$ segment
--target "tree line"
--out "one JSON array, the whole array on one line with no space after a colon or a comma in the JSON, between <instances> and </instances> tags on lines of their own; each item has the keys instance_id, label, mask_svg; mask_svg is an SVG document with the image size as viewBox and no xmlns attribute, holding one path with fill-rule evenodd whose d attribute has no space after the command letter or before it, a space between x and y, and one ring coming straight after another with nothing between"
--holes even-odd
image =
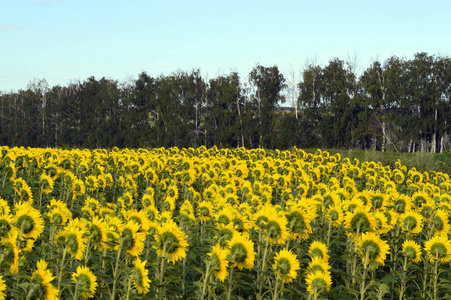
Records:
<instances>
[{"instance_id":1,"label":"tree line","mask_svg":"<svg viewBox=\"0 0 451 300\"><path fill-rule=\"evenodd\" d=\"M63 86L49 86L45 79L31 81L25 90L0 92L0 143L8 146L97 148L128 147L190 147L205 146L283 149L293 147L350 148L354 147L413 152L418 151L441 152L450 148L451 102L451 59L445 56L417 53L411 60L392 56L383 62L375 61L358 76L356 60L331 59L325 67L310 61L298 76L295 72L283 74L276 65L267 67L257 64L243 81L236 71L210 79L202 77L199 70L181 71L155 77L143 72L136 79L121 83L112 79L92 77Z\"/></svg>"}]
</instances>

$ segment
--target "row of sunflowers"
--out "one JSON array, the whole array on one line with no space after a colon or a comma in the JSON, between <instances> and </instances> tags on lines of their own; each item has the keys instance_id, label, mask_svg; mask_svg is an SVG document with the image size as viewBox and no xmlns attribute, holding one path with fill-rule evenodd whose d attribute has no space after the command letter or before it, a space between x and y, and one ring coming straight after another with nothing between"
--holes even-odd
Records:
<instances>
[{"instance_id":1,"label":"row of sunflowers","mask_svg":"<svg viewBox=\"0 0 451 300\"><path fill-rule=\"evenodd\" d=\"M451 297L451 251L450 230L451 184L448 174L433 171L423 173L407 168L399 161L392 168L377 162L359 162L318 150L313 154L295 148L288 151L200 148L81 150L18 148L0 147L0 299L325 299L442 299Z\"/></svg>"}]
</instances>

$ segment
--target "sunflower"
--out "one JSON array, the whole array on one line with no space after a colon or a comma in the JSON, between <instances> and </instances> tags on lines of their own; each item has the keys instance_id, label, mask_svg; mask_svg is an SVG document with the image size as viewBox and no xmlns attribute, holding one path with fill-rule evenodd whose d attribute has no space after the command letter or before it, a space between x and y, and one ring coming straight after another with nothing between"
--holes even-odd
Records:
<instances>
[{"instance_id":1,"label":"sunflower","mask_svg":"<svg viewBox=\"0 0 451 300\"><path fill-rule=\"evenodd\" d=\"M148 217L145 211L143 210L137 211L139 210L133 209L124 212L124 216L127 221L131 221L129 220L135 221L139 226L140 224L141 229L146 232L149 230L150 222L151 222Z\"/></svg>"},{"instance_id":2,"label":"sunflower","mask_svg":"<svg viewBox=\"0 0 451 300\"><path fill-rule=\"evenodd\" d=\"M206 255L210 256L211 269L213 270L215 276L219 281L224 282L228 275L227 267L228 267L229 262L227 259L228 253L229 255L229 250L224 248L222 248L220 244L217 244L212 247L212 251Z\"/></svg>"},{"instance_id":3,"label":"sunflower","mask_svg":"<svg viewBox=\"0 0 451 300\"><path fill-rule=\"evenodd\" d=\"M390 248L387 242L383 240L376 234L372 232L367 232L369 233L364 233L360 235L357 243L357 247L363 260L365 264L369 264L370 268L376 268L380 265L384 265L385 260Z\"/></svg>"},{"instance_id":4,"label":"sunflower","mask_svg":"<svg viewBox=\"0 0 451 300\"><path fill-rule=\"evenodd\" d=\"M273 269L274 269L276 273L278 278L284 283L288 283L297 277L297 272L300 268L299 262L295 254L290 250L283 249L277 253L274 259Z\"/></svg>"},{"instance_id":5,"label":"sunflower","mask_svg":"<svg viewBox=\"0 0 451 300\"><path fill-rule=\"evenodd\" d=\"M347 212L345 215L345 220L344 224L351 234L355 235L359 233L370 231L374 229L376 225L376 221L373 215L369 212L370 208L368 205L363 207L356 207L353 212Z\"/></svg>"},{"instance_id":6,"label":"sunflower","mask_svg":"<svg viewBox=\"0 0 451 300\"><path fill-rule=\"evenodd\" d=\"M253 267L255 258L254 243L246 236L239 234L235 234L229 242L227 246L230 252L231 261L234 265L234 267L238 267L241 271L243 268L250 269Z\"/></svg>"},{"instance_id":7,"label":"sunflower","mask_svg":"<svg viewBox=\"0 0 451 300\"><path fill-rule=\"evenodd\" d=\"M124 248L130 255L135 256L139 256L144 248L144 242L146 238L145 232L140 232L140 225L133 220L129 220L127 223L122 225L120 229L121 235L122 244ZM115 248L117 250L119 246Z\"/></svg>"},{"instance_id":8,"label":"sunflower","mask_svg":"<svg viewBox=\"0 0 451 300\"><path fill-rule=\"evenodd\" d=\"M42 259L37 262L37 270L32 274L31 281L37 283L37 288L34 293L38 292L37 293L36 298L42 300L49 300L58 299L58 294L59 292L57 288L50 283L55 278L52 274L47 268L48 264L45 260Z\"/></svg>"},{"instance_id":9,"label":"sunflower","mask_svg":"<svg viewBox=\"0 0 451 300\"><path fill-rule=\"evenodd\" d=\"M319 241L313 241L310 245L308 252L311 258L319 257L327 261L329 258L329 251L326 245L323 243Z\"/></svg>"},{"instance_id":10,"label":"sunflower","mask_svg":"<svg viewBox=\"0 0 451 300\"><path fill-rule=\"evenodd\" d=\"M22 233L22 237L29 238L36 240L44 230L44 221L41 216L41 213L36 209L31 206L32 205L26 202L16 205L16 211L15 215L12 220L16 227L20 229Z\"/></svg>"},{"instance_id":11,"label":"sunflower","mask_svg":"<svg viewBox=\"0 0 451 300\"><path fill-rule=\"evenodd\" d=\"M315 216L315 214L309 213L303 209L300 205L296 204L286 213L287 225L288 229L290 233L290 237L293 241L298 238L307 239L312 232L312 228L311 223Z\"/></svg>"},{"instance_id":12,"label":"sunflower","mask_svg":"<svg viewBox=\"0 0 451 300\"><path fill-rule=\"evenodd\" d=\"M7 215L11 212L10 207L7 201L6 201L2 198L0 196L0 215Z\"/></svg>"},{"instance_id":13,"label":"sunflower","mask_svg":"<svg viewBox=\"0 0 451 300\"><path fill-rule=\"evenodd\" d=\"M160 226L156 235L156 240L159 245L154 247L158 250L156 255L165 257L168 261L174 263L186 257L186 249L189 245L187 241L186 233L182 231L176 223L170 219Z\"/></svg>"},{"instance_id":14,"label":"sunflower","mask_svg":"<svg viewBox=\"0 0 451 300\"><path fill-rule=\"evenodd\" d=\"M30 202L28 203L33 203L33 195L31 189L32 188L27 185L23 185L17 192L17 194L19 198L19 201Z\"/></svg>"},{"instance_id":15,"label":"sunflower","mask_svg":"<svg viewBox=\"0 0 451 300\"><path fill-rule=\"evenodd\" d=\"M191 203L187 198L183 203L180 208L180 215L191 221L196 221L196 219L194 213L193 205Z\"/></svg>"},{"instance_id":16,"label":"sunflower","mask_svg":"<svg viewBox=\"0 0 451 300\"><path fill-rule=\"evenodd\" d=\"M403 231L406 231L411 234L417 234L421 232L422 230L423 222L423 218L420 214L413 210L409 210L411 211L406 212L399 217L400 225L402 227Z\"/></svg>"},{"instance_id":17,"label":"sunflower","mask_svg":"<svg viewBox=\"0 0 451 300\"><path fill-rule=\"evenodd\" d=\"M215 213L215 217L217 221L217 223L226 225L233 221L235 211L231 205L227 205Z\"/></svg>"},{"instance_id":18,"label":"sunflower","mask_svg":"<svg viewBox=\"0 0 451 300\"><path fill-rule=\"evenodd\" d=\"M326 217L333 227L337 227L341 225L343 222L343 213L341 207L331 206L326 210Z\"/></svg>"},{"instance_id":19,"label":"sunflower","mask_svg":"<svg viewBox=\"0 0 451 300\"><path fill-rule=\"evenodd\" d=\"M98 187L97 177L93 175L89 175L85 177L84 185L91 191L95 191Z\"/></svg>"},{"instance_id":20,"label":"sunflower","mask_svg":"<svg viewBox=\"0 0 451 300\"><path fill-rule=\"evenodd\" d=\"M139 294L146 294L149 292L150 288L150 283L151 281L148 276L148 270L145 268L147 261L142 261L138 256L134 262L133 261L134 268L132 273L130 276L135 287Z\"/></svg>"},{"instance_id":21,"label":"sunflower","mask_svg":"<svg viewBox=\"0 0 451 300\"><path fill-rule=\"evenodd\" d=\"M158 209L153 205L147 206L144 210L147 216L150 221L155 221L160 219L160 213Z\"/></svg>"},{"instance_id":22,"label":"sunflower","mask_svg":"<svg viewBox=\"0 0 451 300\"><path fill-rule=\"evenodd\" d=\"M2 251L3 261L9 263L10 268L10 272L13 274L18 273L19 263L19 249L17 241L17 231L13 232L11 231L6 238L2 238L1 245L2 243Z\"/></svg>"},{"instance_id":23,"label":"sunflower","mask_svg":"<svg viewBox=\"0 0 451 300\"><path fill-rule=\"evenodd\" d=\"M84 266L78 266L75 273L72 274L72 280L76 285L76 292L79 292L82 297L87 298L93 298L95 294L96 289L98 285L96 281L97 278L88 267Z\"/></svg>"},{"instance_id":24,"label":"sunflower","mask_svg":"<svg viewBox=\"0 0 451 300\"><path fill-rule=\"evenodd\" d=\"M90 237L91 242L97 249L101 250L105 248L106 246L107 237L108 229L108 224L102 219L97 216L95 216L92 221L88 226Z\"/></svg>"},{"instance_id":25,"label":"sunflower","mask_svg":"<svg viewBox=\"0 0 451 300\"><path fill-rule=\"evenodd\" d=\"M411 198L412 198L412 202L415 206L416 208L420 208L431 201L430 196L425 192L418 191L413 194Z\"/></svg>"},{"instance_id":26,"label":"sunflower","mask_svg":"<svg viewBox=\"0 0 451 300\"><path fill-rule=\"evenodd\" d=\"M407 258L413 262L417 263L421 261L421 247L419 244L412 240L407 240L402 244L402 248L404 253Z\"/></svg>"},{"instance_id":27,"label":"sunflower","mask_svg":"<svg viewBox=\"0 0 451 300\"><path fill-rule=\"evenodd\" d=\"M319 271L326 272L330 272L331 267L327 261L319 256L314 256L316 257L313 257L307 268L307 274L312 273Z\"/></svg>"},{"instance_id":28,"label":"sunflower","mask_svg":"<svg viewBox=\"0 0 451 300\"><path fill-rule=\"evenodd\" d=\"M0 300L4 300L6 297L6 296L5 292L7 287L5 282L2 277L1 275L0 277Z\"/></svg>"},{"instance_id":29,"label":"sunflower","mask_svg":"<svg viewBox=\"0 0 451 300\"><path fill-rule=\"evenodd\" d=\"M83 236L84 230L74 226L66 226L63 230L58 232L55 238L58 243L67 248L68 253L70 253L74 258L78 260L82 260L86 247L86 242Z\"/></svg>"},{"instance_id":30,"label":"sunflower","mask_svg":"<svg viewBox=\"0 0 451 300\"><path fill-rule=\"evenodd\" d=\"M40 179L39 184L41 188L42 193L47 194L48 194L52 193L54 186L54 181L51 176L46 174L47 173L42 173Z\"/></svg>"},{"instance_id":31,"label":"sunflower","mask_svg":"<svg viewBox=\"0 0 451 300\"><path fill-rule=\"evenodd\" d=\"M425 242L424 248L428 255L430 261L433 262L437 260L444 263L451 261L451 242L446 235L436 235L429 240Z\"/></svg>"},{"instance_id":32,"label":"sunflower","mask_svg":"<svg viewBox=\"0 0 451 300\"><path fill-rule=\"evenodd\" d=\"M232 238L234 234L239 234L234 228L234 224L230 223L226 225L218 223L216 223L219 228L218 227L218 232L216 236L215 235L215 239L220 246L222 247L226 247L229 242Z\"/></svg>"},{"instance_id":33,"label":"sunflower","mask_svg":"<svg viewBox=\"0 0 451 300\"><path fill-rule=\"evenodd\" d=\"M5 237L7 236L11 229L11 225L12 219L10 215L8 214L0 214L0 238Z\"/></svg>"},{"instance_id":34,"label":"sunflower","mask_svg":"<svg viewBox=\"0 0 451 300\"><path fill-rule=\"evenodd\" d=\"M234 226L235 230L242 234L249 235L250 230L252 229L253 225L252 221L248 218L247 214L236 211L233 216L231 220L231 222Z\"/></svg>"},{"instance_id":35,"label":"sunflower","mask_svg":"<svg viewBox=\"0 0 451 300\"><path fill-rule=\"evenodd\" d=\"M121 219L117 217L112 215L113 216L109 216L106 218L106 222L108 226L107 236L107 240L106 245L107 245L107 249L112 250L113 250L116 245L120 235L120 228L122 228L123 224L122 220Z\"/></svg>"},{"instance_id":36,"label":"sunflower","mask_svg":"<svg viewBox=\"0 0 451 300\"><path fill-rule=\"evenodd\" d=\"M73 182L72 183L72 191L74 200L77 196L81 196L84 195L86 191L86 187L84 182L81 179L75 178Z\"/></svg>"},{"instance_id":37,"label":"sunflower","mask_svg":"<svg viewBox=\"0 0 451 300\"><path fill-rule=\"evenodd\" d=\"M141 205L142 203L143 207L155 206L155 204L154 195L152 194L144 193L141 200ZM147 192L147 189L146 190Z\"/></svg>"},{"instance_id":38,"label":"sunflower","mask_svg":"<svg viewBox=\"0 0 451 300\"><path fill-rule=\"evenodd\" d=\"M439 210L436 210L432 220L432 225L434 226L435 232L436 234L443 235L448 234L450 230L450 225L448 219L449 215L446 211L442 209L437 209Z\"/></svg>"},{"instance_id":39,"label":"sunflower","mask_svg":"<svg viewBox=\"0 0 451 300\"><path fill-rule=\"evenodd\" d=\"M197 211L198 211L198 216L201 220L205 222L212 218L214 212L213 208L213 204L209 201L203 201L199 203Z\"/></svg>"},{"instance_id":40,"label":"sunflower","mask_svg":"<svg viewBox=\"0 0 451 300\"><path fill-rule=\"evenodd\" d=\"M318 296L320 294L330 290L332 284L332 280L331 275L327 272L319 271L315 271L317 272L311 272L306 275L306 277L307 291L312 295Z\"/></svg>"},{"instance_id":41,"label":"sunflower","mask_svg":"<svg viewBox=\"0 0 451 300\"><path fill-rule=\"evenodd\" d=\"M375 233L381 234L389 232L390 228L385 212L380 211L376 211L374 214L374 215L376 222L376 226L374 230Z\"/></svg>"}]
</instances>

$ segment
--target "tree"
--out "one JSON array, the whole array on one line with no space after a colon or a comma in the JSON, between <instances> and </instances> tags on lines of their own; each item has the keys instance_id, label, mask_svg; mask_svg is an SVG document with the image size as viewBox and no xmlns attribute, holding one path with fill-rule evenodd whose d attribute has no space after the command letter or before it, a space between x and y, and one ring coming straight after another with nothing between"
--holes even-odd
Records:
<instances>
[{"instance_id":1,"label":"tree","mask_svg":"<svg viewBox=\"0 0 451 300\"><path fill-rule=\"evenodd\" d=\"M258 65L249 73L249 81L255 88L254 98L256 102L258 111L259 126L258 130L259 134L259 147L264 148L270 148L274 147L272 136L274 135L273 130L274 126L275 110L281 100L280 91L287 86L285 86L285 79L282 73L280 73L277 66L269 67L265 67Z\"/></svg>"}]
</instances>

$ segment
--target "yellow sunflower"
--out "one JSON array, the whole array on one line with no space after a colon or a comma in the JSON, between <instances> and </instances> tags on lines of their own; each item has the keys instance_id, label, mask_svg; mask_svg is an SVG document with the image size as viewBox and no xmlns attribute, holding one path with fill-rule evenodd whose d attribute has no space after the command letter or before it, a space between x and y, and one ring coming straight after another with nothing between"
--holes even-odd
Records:
<instances>
[{"instance_id":1,"label":"yellow sunflower","mask_svg":"<svg viewBox=\"0 0 451 300\"><path fill-rule=\"evenodd\" d=\"M433 262L437 260L443 263L449 262L451 259L451 242L446 235L436 235L429 240L425 242L424 248L428 255L430 261Z\"/></svg>"},{"instance_id":2,"label":"yellow sunflower","mask_svg":"<svg viewBox=\"0 0 451 300\"><path fill-rule=\"evenodd\" d=\"M7 201L6 201L2 198L0 196L0 215L8 215L11 211L10 207Z\"/></svg>"},{"instance_id":3,"label":"yellow sunflower","mask_svg":"<svg viewBox=\"0 0 451 300\"><path fill-rule=\"evenodd\" d=\"M435 229L435 233L441 235L445 235L449 233L450 231L450 225L448 219L449 215L448 212L442 209L437 209L439 210L436 210L434 215L432 219L432 225Z\"/></svg>"},{"instance_id":4,"label":"yellow sunflower","mask_svg":"<svg viewBox=\"0 0 451 300\"><path fill-rule=\"evenodd\" d=\"M183 203L180 208L180 215L192 221L196 221L196 219L194 213L193 205L191 203L187 198Z\"/></svg>"},{"instance_id":5,"label":"yellow sunflower","mask_svg":"<svg viewBox=\"0 0 451 300\"><path fill-rule=\"evenodd\" d=\"M6 297L6 296L5 292L7 287L5 282L2 277L1 275L0 277L0 300L4 300Z\"/></svg>"},{"instance_id":6,"label":"yellow sunflower","mask_svg":"<svg viewBox=\"0 0 451 300\"><path fill-rule=\"evenodd\" d=\"M234 267L238 267L240 271L244 268L246 269L250 269L253 267L255 258L254 243L246 236L239 234L234 234L227 246L230 252L231 261L234 265Z\"/></svg>"},{"instance_id":7,"label":"yellow sunflower","mask_svg":"<svg viewBox=\"0 0 451 300\"><path fill-rule=\"evenodd\" d=\"M19 248L17 245L17 231L13 232L11 231L6 238L2 238L1 245L2 243L2 251L3 261L4 261L9 264L11 273L14 274L18 273L19 265Z\"/></svg>"},{"instance_id":8,"label":"yellow sunflower","mask_svg":"<svg viewBox=\"0 0 451 300\"><path fill-rule=\"evenodd\" d=\"M133 256L139 256L144 249L144 242L146 238L145 232L140 231L140 225L133 220L129 220L129 221L121 226L120 231L120 238L122 242L123 248L128 253ZM114 249L117 250L119 245Z\"/></svg>"},{"instance_id":9,"label":"yellow sunflower","mask_svg":"<svg viewBox=\"0 0 451 300\"><path fill-rule=\"evenodd\" d=\"M148 217L145 211L144 210L140 210L132 209L133 210L124 211L123 215L127 221L131 220L136 222L141 228L145 233L149 230L150 222L151 222Z\"/></svg>"},{"instance_id":10,"label":"yellow sunflower","mask_svg":"<svg viewBox=\"0 0 451 300\"><path fill-rule=\"evenodd\" d=\"M22 231L22 236L26 238L30 238L36 240L44 230L44 221L41 216L41 213L36 209L31 206L32 205L27 202L16 205L16 212L14 217L12 221L18 229Z\"/></svg>"},{"instance_id":11,"label":"yellow sunflower","mask_svg":"<svg viewBox=\"0 0 451 300\"><path fill-rule=\"evenodd\" d=\"M369 231L374 230L376 225L376 221L373 214L369 213L370 208L368 205L363 207L356 207L353 212L347 212L345 216L345 220L344 224L351 234L356 235L358 231L360 235L360 233Z\"/></svg>"},{"instance_id":12,"label":"yellow sunflower","mask_svg":"<svg viewBox=\"0 0 451 300\"><path fill-rule=\"evenodd\" d=\"M288 283L297 277L297 272L300 268L299 261L294 253L290 250L283 249L277 253L274 259L273 269L276 273L278 278L284 283Z\"/></svg>"},{"instance_id":13,"label":"yellow sunflower","mask_svg":"<svg viewBox=\"0 0 451 300\"><path fill-rule=\"evenodd\" d=\"M319 241L313 241L310 245L308 252L311 258L318 257L322 259L327 261L329 258L329 250L325 244Z\"/></svg>"},{"instance_id":14,"label":"yellow sunflower","mask_svg":"<svg viewBox=\"0 0 451 300\"><path fill-rule=\"evenodd\" d=\"M227 259L228 253L229 255L229 250L221 247L221 245L217 244L212 247L212 251L207 255L210 256L211 269L212 269L215 276L219 281L224 282L228 275L228 271L227 269L229 262Z\"/></svg>"},{"instance_id":15,"label":"yellow sunflower","mask_svg":"<svg viewBox=\"0 0 451 300\"><path fill-rule=\"evenodd\" d=\"M376 234L372 232L367 232L369 233L364 233L360 235L357 243L357 248L360 253L360 255L365 264L369 264L370 268L376 269L380 265L384 265L387 253L388 253L390 248L387 242L383 240Z\"/></svg>"},{"instance_id":16,"label":"yellow sunflower","mask_svg":"<svg viewBox=\"0 0 451 300\"><path fill-rule=\"evenodd\" d=\"M226 225L218 223L216 223L218 228L217 229L218 231L215 237L215 239L217 242L221 247L225 247L232 238L234 234L239 234L235 229L233 224L231 223L230 223Z\"/></svg>"},{"instance_id":17,"label":"yellow sunflower","mask_svg":"<svg viewBox=\"0 0 451 300\"><path fill-rule=\"evenodd\" d=\"M419 244L412 240L406 240L402 245L403 252L406 257L413 262L417 263L421 261L421 247Z\"/></svg>"},{"instance_id":18,"label":"yellow sunflower","mask_svg":"<svg viewBox=\"0 0 451 300\"><path fill-rule=\"evenodd\" d=\"M404 232L405 231L406 231L411 234L417 234L421 232L422 231L423 221L423 216L413 210L411 210L402 214L399 218L400 224Z\"/></svg>"},{"instance_id":19,"label":"yellow sunflower","mask_svg":"<svg viewBox=\"0 0 451 300\"><path fill-rule=\"evenodd\" d=\"M204 222L212 218L212 217L214 213L213 204L209 201L203 201L199 203L197 211L198 213L198 217Z\"/></svg>"},{"instance_id":20,"label":"yellow sunflower","mask_svg":"<svg viewBox=\"0 0 451 300\"><path fill-rule=\"evenodd\" d=\"M65 229L58 232L55 238L57 243L64 247L67 247L67 251L77 260L82 260L83 258L86 247L86 241L83 235L85 231L78 227L70 226L66 226Z\"/></svg>"},{"instance_id":21,"label":"yellow sunflower","mask_svg":"<svg viewBox=\"0 0 451 300\"><path fill-rule=\"evenodd\" d=\"M51 176L47 175L46 173L42 173L40 179L39 183L42 193L47 194L53 193L52 192L54 187L54 181Z\"/></svg>"},{"instance_id":22,"label":"yellow sunflower","mask_svg":"<svg viewBox=\"0 0 451 300\"><path fill-rule=\"evenodd\" d=\"M309 213L299 204L295 204L286 212L287 226L290 234L290 238L293 240L298 238L307 239L312 232L312 228L311 223L314 218L317 215L313 212Z\"/></svg>"},{"instance_id":23,"label":"yellow sunflower","mask_svg":"<svg viewBox=\"0 0 451 300\"><path fill-rule=\"evenodd\" d=\"M306 278L307 290L310 294L316 296L316 297L320 294L330 290L330 289L332 285L332 280L331 276L328 272L316 271L317 272L312 272L308 274L307 274Z\"/></svg>"},{"instance_id":24,"label":"yellow sunflower","mask_svg":"<svg viewBox=\"0 0 451 300\"><path fill-rule=\"evenodd\" d=\"M8 214L0 214L0 238L5 237L7 236L11 229L11 225L12 219L10 215Z\"/></svg>"},{"instance_id":25,"label":"yellow sunflower","mask_svg":"<svg viewBox=\"0 0 451 300\"><path fill-rule=\"evenodd\" d=\"M31 281L36 283L37 288L33 294L36 295L37 300L49 300L58 299L58 294L59 292L57 288L50 283L55 278L52 274L47 268L48 264L45 260L41 259L41 260L37 262L37 270L32 274Z\"/></svg>"},{"instance_id":26,"label":"yellow sunflower","mask_svg":"<svg viewBox=\"0 0 451 300\"><path fill-rule=\"evenodd\" d=\"M145 266L146 266L147 261L142 261L138 256L134 262L133 261L134 268L132 273L130 276L135 287L139 294L147 294L150 290L150 283L151 281L148 276L148 271Z\"/></svg>"},{"instance_id":27,"label":"yellow sunflower","mask_svg":"<svg viewBox=\"0 0 451 300\"><path fill-rule=\"evenodd\" d=\"M316 257L313 257L307 268L307 274L312 273L319 271L326 272L330 272L331 267L328 262L328 261L324 259L319 256L314 256Z\"/></svg>"},{"instance_id":28,"label":"yellow sunflower","mask_svg":"<svg viewBox=\"0 0 451 300\"><path fill-rule=\"evenodd\" d=\"M82 297L87 298L93 298L95 294L96 289L98 285L96 281L97 278L88 267L82 266L78 266L75 273L72 274L72 280L76 286L76 293L79 292Z\"/></svg>"},{"instance_id":29,"label":"yellow sunflower","mask_svg":"<svg viewBox=\"0 0 451 300\"><path fill-rule=\"evenodd\" d=\"M106 247L108 228L108 224L102 219L97 216L95 216L92 221L88 226L90 237L91 242L97 249L101 250L105 248Z\"/></svg>"},{"instance_id":30,"label":"yellow sunflower","mask_svg":"<svg viewBox=\"0 0 451 300\"><path fill-rule=\"evenodd\" d=\"M159 246L153 246L157 249L157 255L165 257L168 261L174 263L186 257L186 250L189 245L187 241L186 233L182 231L176 223L170 219L159 226L156 236L156 240Z\"/></svg>"}]
</instances>

